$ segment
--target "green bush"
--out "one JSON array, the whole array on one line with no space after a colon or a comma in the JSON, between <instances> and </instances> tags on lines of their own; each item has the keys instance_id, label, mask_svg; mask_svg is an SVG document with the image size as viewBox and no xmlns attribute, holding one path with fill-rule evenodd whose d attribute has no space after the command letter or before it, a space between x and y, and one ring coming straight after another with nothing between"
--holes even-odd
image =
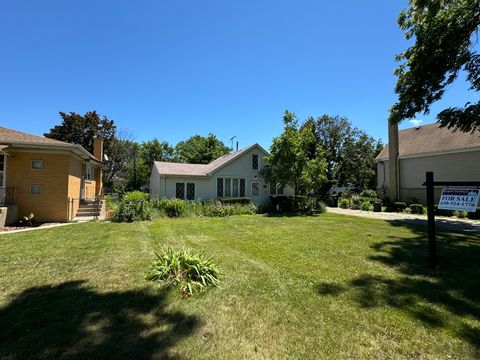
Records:
<instances>
[{"instance_id":1,"label":"green bush","mask_svg":"<svg viewBox=\"0 0 480 360\"><path fill-rule=\"evenodd\" d=\"M167 217L182 217L187 216L189 208L187 202L183 200L174 198L170 200L166 203L165 213L166 212Z\"/></svg>"},{"instance_id":2,"label":"green bush","mask_svg":"<svg viewBox=\"0 0 480 360\"><path fill-rule=\"evenodd\" d=\"M373 211L373 205L369 202L362 202L360 208L361 210L366 211Z\"/></svg>"},{"instance_id":3,"label":"green bush","mask_svg":"<svg viewBox=\"0 0 480 360\"><path fill-rule=\"evenodd\" d=\"M455 210L454 215L460 218L467 218L468 214L468 212L466 211L456 211Z\"/></svg>"},{"instance_id":4,"label":"green bush","mask_svg":"<svg viewBox=\"0 0 480 360\"><path fill-rule=\"evenodd\" d=\"M369 202L370 204L374 204L376 202L382 202L382 200L378 198L374 197L366 197L360 196L360 201L363 202Z\"/></svg>"},{"instance_id":5,"label":"green bush","mask_svg":"<svg viewBox=\"0 0 480 360\"><path fill-rule=\"evenodd\" d=\"M418 204L419 202L418 198L414 197L410 197L406 199L406 205L409 206L413 204Z\"/></svg>"},{"instance_id":6,"label":"green bush","mask_svg":"<svg viewBox=\"0 0 480 360\"><path fill-rule=\"evenodd\" d=\"M396 212L403 212L405 209L407 207L405 202L394 202L393 205L393 211Z\"/></svg>"},{"instance_id":7,"label":"green bush","mask_svg":"<svg viewBox=\"0 0 480 360\"><path fill-rule=\"evenodd\" d=\"M218 286L221 274L216 263L210 258L205 258L203 253L195 253L190 249L178 249L168 248L159 254L155 254L157 258L153 263L149 271L146 272L145 279L149 281L156 281L163 282L168 286L174 286L180 288L182 297L186 297L191 295L196 291L202 291L211 286Z\"/></svg>"},{"instance_id":8,"label":"green bush","mask_svg":"<svg viewBox=\"0 0 480 360\"><path fill-rule=\"evenodd\" d=\"M452 210L448 210L438 209L438 205L435 205L434 208L435 215L442 216L450 217L454 216L454 211Z\"/></svg>"},{"instance_id":9,"label":"green bush","mask_svg":"<svg viewBox=\"0 0 480 360\"><path fill-rule=\"evenodd\" d=\"M350 203L348 199L346 198L341 198L338 203L338 205L340 208L344 208L345 209L349 207Z\"/></svg>"},{"instance_id":10,"label":"green bush","mask_svg":"<svg viewBox=\"0 0 480 360\"><path fill-rule=\"evenodd\" d=\"M247 198L223 198L219 200L222 204L249 204L251 203L251 199Z\"/></svg>"},{"instance_id":11,"label":"green bush","mask_svg":"<svg viewBox=\"0 0 480 360\"><path fill-rule=\"evenodd\" d=\"M368 189L364 189L360 194L361 197L372 198L377 198L377 192L374 190Z\"/></svg>"},{"instance_id":12,"label":"green bush","mask_svg":"<svg viewBox=\"0 0 480 360\"><path fill-rule=\"evenodd\" d=\"M414 214L419 214L421 215L426 213L424 206L421 204L415 203L417 204L410 204L409 207L411 209L411 213Z\"/></svg>"},{"instance_id":13,"label":"green bush","mask_svg":"<svg viewBox=\"0 0 480 360\"><path fill-rule=\"evenodd\" d=\"M117 203L117 207L113 211L112 215L111 220L115 222L128 222L150 220L151 218L151 211L150 206L148 201L141 200L129 201L122 200Z\"/></svg>"},{"instance_id":14,"label":"green bush","mask_svg":"<svg viewBox=\"0 0 480 360\"><path fill-rule=\"evenodd\" d=\"M139 191L132 191L123 195L123 200L127 201L138 201L142 200L147 201L149 200L149 194Z\"/></svg>"},{"instance_id":15,"label":"green bush","mask_svg":"<svg viewBox=\"0 0 480 360\"><path fill-rule=\"evenodd\" d=\"M403 211L403 213L410 214L412 213L412 209L410 207L406 207Z\"/></svg>"}]
</instances>

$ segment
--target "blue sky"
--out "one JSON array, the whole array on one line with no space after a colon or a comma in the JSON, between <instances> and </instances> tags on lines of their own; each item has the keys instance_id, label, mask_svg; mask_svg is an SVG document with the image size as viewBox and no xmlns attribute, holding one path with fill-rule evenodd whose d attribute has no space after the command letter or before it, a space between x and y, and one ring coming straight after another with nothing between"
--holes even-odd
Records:
<instances>
[{"instance_id":1,"label":"blue sky","mask_svg":"<svg viewBox=\"0 0 480 360\"><path fill-rule=\"evenodd\" d=\"M224 142L235 135L243 146L257 142L268 148L272 138L281 132L283 111L288 108L301 118L325 114L346 116L357 126L377 138L387 139L386 121L389 107L395 100L394 56L408 46L395 20L407 1L356 1L256 0L116 1L29 1L0 1L0 125L40 135L60 121L58 111L83 113L94 109L112 119L139 141L157 138L175 143L197 133L203 135L213 132ZM448 105L462 105L472 96L465 81L459 81L449 89L444 99L433 106L431 114L417 116L425 124L434 121L436 113ZM401 127L413 126L406 121Z\"/></svg>"}]
</instances>

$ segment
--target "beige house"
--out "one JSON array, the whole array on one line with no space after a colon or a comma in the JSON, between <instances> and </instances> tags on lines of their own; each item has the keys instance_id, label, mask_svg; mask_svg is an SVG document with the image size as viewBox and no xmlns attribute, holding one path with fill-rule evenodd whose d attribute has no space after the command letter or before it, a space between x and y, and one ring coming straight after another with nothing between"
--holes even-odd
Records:
<instances>
[{"instance_id":1,"label":"beige house","mask_svg":"<svg viewBox=\"0 0 480 360\"><path fill-rule=\"evenodd\" d=\"M389 188L390 181L389 176L389 149L387 145L376 158L377 166L378 187L377 191L380 197L385 197L392 193L398 194L398 200L405 201L414 197L421 203L426 204L426 191L423 185L427 171L432 171L436 180L441 181L480 181L480 132L472 133L454 132L446 128L440 128L438 123L432 124L405 129L398 132L398 149L397 172L396 191L391 192ZM435 188L435 201L438 202L442 188Z\"/></svg>"},{"instance_id":2,"label":"beige house","mask_svg":"<svg viewBox=\"0 0 480 360\"><path fill-rule=\"evenodd\" d=\"M265 164L264 158L269 154L260 145L255 144L248 147L221 157L208 164L189 164L165 162L154 162L150 180L150 195L152 199L175 198L200 201L227 198L246 198L255 203L264 203L268 201L270 196L278 196L282 195L289 196L293 195L293 191L290 187L280 188L274 184L267 184L260 175L261 171Z\"/></svg>"},{"instance_id":3,"label":"beige house","mask_svg":"<svg viewBox=\"0 0 480 360\"><path fill-rule=\"evenodd\" d=\"M19 218L33 213L36 221L69 221L80 215L96 215L99 203L95 203L102 191L102 175L101 160L103 156L103 142L101 138L96 138L94 142L94 155L80 146L0 127L0 206L2 210L3 220L9 223L15 222Z\"/></svg>"}]
</instances>

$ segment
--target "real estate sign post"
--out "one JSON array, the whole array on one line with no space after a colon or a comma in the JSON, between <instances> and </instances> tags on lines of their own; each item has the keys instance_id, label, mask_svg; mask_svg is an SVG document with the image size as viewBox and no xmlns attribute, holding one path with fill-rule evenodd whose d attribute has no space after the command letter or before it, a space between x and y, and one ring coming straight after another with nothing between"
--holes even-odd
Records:
<instances>
[{"instance_id":1,"label":"real estate sign post","mask_svg":"<svg viewBox=\"0 0 480 360\"><path fill-rule=\"evenodd\" d=\"M432 268L436 268L437 263L436 246L435 212L434 209L434 186L448 186L441 191L443 192L438 207L439 209L475 212L479 201L480 187L480 181L467 182L461 181L434 181L434 176L433 172L426 172L426 182L422 185L426 186L428 223L428 233L429 263ZM459 188L447 188L452 185Z\"/></svg>"}]
</instances>

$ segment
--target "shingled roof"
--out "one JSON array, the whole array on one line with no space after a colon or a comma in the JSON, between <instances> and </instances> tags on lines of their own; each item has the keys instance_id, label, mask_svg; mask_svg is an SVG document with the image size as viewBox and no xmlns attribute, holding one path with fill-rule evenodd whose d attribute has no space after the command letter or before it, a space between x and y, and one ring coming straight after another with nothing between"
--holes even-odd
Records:
<instances>
[{"instance_id":1,"label":"shingled roof","mask_svg":"<svg viewBox=\"0 0 480 360\"><path fill-rule=\"evenodd\" d=\"M241 156L254 147L258 147L266 153L266 151L257 144L255 144L235 152L230 153L214 160L208 164L191 164L167 162L163 162L155 161L154 164L159 174L164 175L194 176L207 176Z\"/></svg>"},{"instance_id":2,"label":"shingled roof","mask_svg":"<svg viewBox=\"0 0 480 360\"><path fill-rule=\"evenodd\" d=\"M451 152L458 152L473 148L480 148L480 132L470 133L466 133L458 131L454 132L447 128L441 128L437 122L432 124L405 129L399 131L399 157L404 158L413 157L422 155L446 153ZM387 144L375 160L380 161L388 160L389 154L388 146Z\"/></svg>"},{"instance_id":3,"label":"shingled roof","mask_svg":"<svg viewBox=\"0 0 480 360\"><path fill-rule=\"evenodd\" d=\"M61 144L65 145L66 143L60 141L39 136L33 135L15 130L9 129L4 127L0 127L0 143L23 143L46 144Z\"/></svg>"},{"instance_id":4,"label":"shingled roof","mask_svg":"<svg viewBox=\"0 0 480 360\"><path fill-rule=\"evenodd\" d=\"M72 151L84 157L93 159L91 160L100 161L80 145L76 144L73 144L48 138L30 134L23 132L3 127L0 127L0 144L1 150L11 147L58 147L63 148L66 150Z\"/></svg>"}]
</instances>

